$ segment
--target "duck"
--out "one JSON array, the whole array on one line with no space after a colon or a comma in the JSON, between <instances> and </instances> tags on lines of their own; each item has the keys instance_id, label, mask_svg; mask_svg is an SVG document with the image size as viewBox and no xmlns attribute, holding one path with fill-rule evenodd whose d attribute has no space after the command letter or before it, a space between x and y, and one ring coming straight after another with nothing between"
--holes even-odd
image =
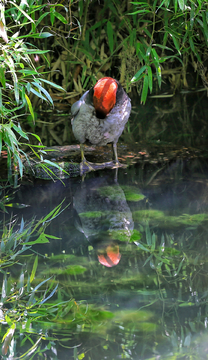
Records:
<instances>
[{"instance_id":1,"label":"duck","mask_svg":"<svg viewBox=\"0 0 208 360\"><path fill-rule=\"evenodd\" d=\"M72 119L71 121L73 134L80 144L81 157L80 172L81 174L87 167L87 171L95 170L97 165L87 161L84 154L84 143L89 142L93 145L102 146L112 143L113 147L114 159L109 163L103 163L103 165L112 164L113 167L118 167L123 166L118 162L117 145L118 140L122 133L131 113L131 101L121 85L116 79L109 77L104 77L99 79L96 84L83 94L81 98L72 105L71 109Z\"/></svg>"}]
</instances>

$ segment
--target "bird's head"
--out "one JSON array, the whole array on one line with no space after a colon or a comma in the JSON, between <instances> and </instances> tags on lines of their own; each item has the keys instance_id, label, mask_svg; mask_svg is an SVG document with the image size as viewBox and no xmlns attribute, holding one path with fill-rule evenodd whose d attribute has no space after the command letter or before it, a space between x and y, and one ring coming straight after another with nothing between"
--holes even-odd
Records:
<instances>
[{"instance_id":1,"label":"bird's head","mask_svg":"<svg viewBox=\"0 0 208 360\"><path fill-rule=\"evenodd\" d=\"M105 77L98 80L94 87L93 102L94 107L96 111L96 114L98 118L104 118L107 116L114 106L116 102L116 95L118 87L118 84L116 80L110 77Z\"/></svg>"}]
</instances>

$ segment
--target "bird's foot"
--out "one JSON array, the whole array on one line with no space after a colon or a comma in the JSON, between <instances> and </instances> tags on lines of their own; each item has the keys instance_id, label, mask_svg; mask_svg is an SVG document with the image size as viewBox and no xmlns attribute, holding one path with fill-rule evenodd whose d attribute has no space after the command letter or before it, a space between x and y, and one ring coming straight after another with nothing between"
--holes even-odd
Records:
<instances>
[{"instance_id":1,"label":"bird's foot","mask_svg":"<svg viewBox=\"0 0 208 360\"><path fill-rule=\"evenodd\" d=\"M83 174L91 171L95 171L96 170L95 166L96 164L89 162L84 158L80 164L80 175L84 175Z\"/></svg>"},{"instance_id":2,"label":"bird's foot","mask_svg":"<svg viewBox=\"0 0 208 360\"><path fill-rule=\"evenodd\" d=\"M117 160L112 161L113 167L114 168L118 168L123 167L121 168L125 168L128 166L125 164L121 164L118 160L116 161Z\"/></svg>"},{"instance_id":3,"label":"bird's foot","mask_svg":"<svg viewBox=\"0 0 208 360\"><path fill-rule=\"evenodd\" d=\"M94 163L88 162L85 158L80 164L80 175L82 175L91 171L101 170L105 168L114 168L115 165L113 161L109 162L101 163Z\"/></svg>"},{"instance_id":4,"label":"bird's foot","mask_svg":"<svg viewBox=\"0 0 208 360\"><path fill-rule=\"evenodd\" d=\"M117 161L113 161L101 163L93 163L89 162L84 158L80 164L80 173L81 177L82 175L91 171L102 170L100 169L108 168L113 169L122 167L124 168L128 166Z\"/></svg>"}]
</instances>

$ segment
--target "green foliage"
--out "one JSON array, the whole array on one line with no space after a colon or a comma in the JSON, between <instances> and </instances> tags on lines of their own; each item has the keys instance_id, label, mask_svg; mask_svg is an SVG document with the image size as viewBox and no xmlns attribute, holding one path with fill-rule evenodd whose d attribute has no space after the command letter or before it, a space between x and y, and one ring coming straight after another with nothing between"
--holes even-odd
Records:
<instances>
[{"instance_id":1,"label":"green foliage","mask_svg":"<svg viewBox=\"0 0 208 360\"><path fill-rule=\"evenodd\" d=\"M38 255L34 257L34 253L27 251L32 249L32 245L43 244L51 239L58 239L57 237L45 234L45 229L53 219L61 213L61 204L39 221L33 220L26 224L22 218L19 227L12 220L8 225L3 228L1 236L1 249L0 272L3 276L1 288L1 306L0 310L2 345L2 355L5 356L16 353L16 343L24 349L21 358L24 359L33 354L40 353L40 342L47 339L48 343L44 347L44 351L49 350L54 339L56 339L47 335L49 325L56 319L57 312L63 312L64 307L68 306L69 311L73 305L73 301L50 302L52 298L56 293L58 288L58 284L52 276L43 279L38 279ZM27 253L26 258L26 263L22 264L20 257L25 252ZM39 325L42 330L36 330Z\"/></svg>"},{"instance_id":2,"label":"green foliage","mask_svg":"<svg viewBox=\"0 0 208 360\"><path fill-rule=\"evenodd\" d=\"M63 86L67 91L75 90L79 94L98 78L108 75L116 77L128 90L135 84L141 96L141 102L145 103L148 94L160 88L167 78L170 81L174 91L183 86L188 88L187 68L190 63L194 70L202 77L202 81L206 84L206 78L203 63L206 59L208 34L206 2L185 0L174 0L147 2L134 1L130 3L122 2L118 0L108 1L98 4L97 0L89 1L82 0L77 3L71 3L71 10L77 24L73 30L76 34L71 33L71 41L66 44L65 40L58 30L61 21L53 22L56 27L58 36L58 45L63 48L63 52L67 50L67 57L63 60L60 55L58 60L54 58L54 62L64 77ZM65 8L58 8L64 17Z\"/></svg>"},{"instance_id":3,"label":"green foliage","mask_svg":"<svg viewBox=\"0 0 208 360\"><path fill-rule=\"evenodd\" d=\"M20 139L30 141L29 137L33 136L41 143L40 138L34 134L30 134L23 130L20 124L22 117L26 115L25 111L29 110L32 120L35 121L33 107L30 98L33 94L40 99L53 105L53 101L49 93L44 87L46 83L60 90L60 86L52 83L42 78L39 72L39 68L34 65L33 56L45 55L49 50L38 50L33 44L26 42L27 37L34 35L41 38L49 36L45 33L39 34L34 34L34 20L30 17L34 14L35 8L31 7L29 13L25 12L23 4L19 6L11 1L8 1L6 8L1 4L1 19L0 36L4 39L0 43L0 115L1 119L0 132L0 152L5 151L7 155L7 163L10 181L13 168L22 178L24 165L23 158L29 160L26 154L23 150L23 145ZM30 23L32 27L30 34L25 34L25 36L19 36L19 32L14 33L14 29L19 30ZM7 33L6 26L10 22Z\"/></svg>"},{"instance_id":4,"label":"green foliage","mask_svg":"<svg viewBox=\"0 0 208 360\"><path fill-rule=\"evenodd\" d=\"M182 65L181 70L182 79L180 84L187 87L186 70L189 62L191 63L195 71L200 72L201 63L205 60L205 53L207 53L208 33L206 10L206 2L195 2L188 0L171 0L167 1L154 1L153 3L143 2L132 2L134 9L131 13L135 21L137 20L144 33L144 37L139 36L134 38L134 43L137 47L137 53L141 66L140 70L133 76L131 82L142 81L143 85L141 102L145 103L149 87L150 94L152 90L152 78L156 81L161 88L162 75L165 70L167 75L167 64L169 68L169 73L171 75L170 62L175 62ZM205 80L202 75L202 80Z\"/></svg>"},{"instance_id":5,"label":"green foliage","mask_svg":"<svg viewBox=\"0 0 208 360\"><path fill-rule=\"evenodd\" d=\"M2 284L2 294L1 301L2 305L1 309L2 315L1 313L2 322L7 329L7 330L2 339L3 344L2 347L2 354L7 356L8 349L10 353L15 353L16 343L19 342L21 347L27 340L34 345L30 345L28 350L24 351L22 358L26 358L30 353L38 352L39 348L38 345L40 341L47 338L47 333L46 326L49 318L53 312L53 305L45 303L57 292L58 283L54 288L54 282L49 278L42 281L34 288L33 283L35 277L38 263L38 256L36 256L30 277L26 272L22 270L18 279L14 285L13 279L5 274ZM36 330L37 323L42 322L44 318L45 326L37 335ZM62 306L64 304L57 304L56 307ZM9 309L6 307L10 305Z\"/></svg>"},{"instance_id":6,"label":"green foliage","mask_svg":"<svg viewBox=\"0 0 208 360\"><path fill-rule=\"evenodd\" d=\"M61 213L61 209L62 203L61 203L47 215L42 219L38 221L33 220L29 223L25 223L24 219L22 217L20 225L18 229L16 229L16 222L12 225L8 226L4 226L2 231L1 238L1 246L0 244L2 260L1 261L0 269L7 267L12 264L16 257L31 248L32 245L39 244L48 243L50 238L57 239L59 238L49 235L45 234L45 230L49 222ZM37 239L33 241L29 240L34 237L35 235Z\"/></svg>"}]
</instances>

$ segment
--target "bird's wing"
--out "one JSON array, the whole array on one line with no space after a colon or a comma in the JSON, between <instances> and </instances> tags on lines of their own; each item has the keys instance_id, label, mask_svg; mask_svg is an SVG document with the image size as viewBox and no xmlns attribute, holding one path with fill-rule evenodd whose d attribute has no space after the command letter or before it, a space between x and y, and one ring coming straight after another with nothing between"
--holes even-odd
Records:
<instances>
[{"instance_id":1,"label":"bird's wing","mask_svg":"<svg viewBox=\"0 0 208 360\"><path fill-rule=\"evenodd\" d=\"M80 99L72 105L71 109L71 113L73 117L75 117L79 111L80 108L83 103L85 103L89 92L89 89L88 91L84 93Z\"/></svg>"}]
</instances>

